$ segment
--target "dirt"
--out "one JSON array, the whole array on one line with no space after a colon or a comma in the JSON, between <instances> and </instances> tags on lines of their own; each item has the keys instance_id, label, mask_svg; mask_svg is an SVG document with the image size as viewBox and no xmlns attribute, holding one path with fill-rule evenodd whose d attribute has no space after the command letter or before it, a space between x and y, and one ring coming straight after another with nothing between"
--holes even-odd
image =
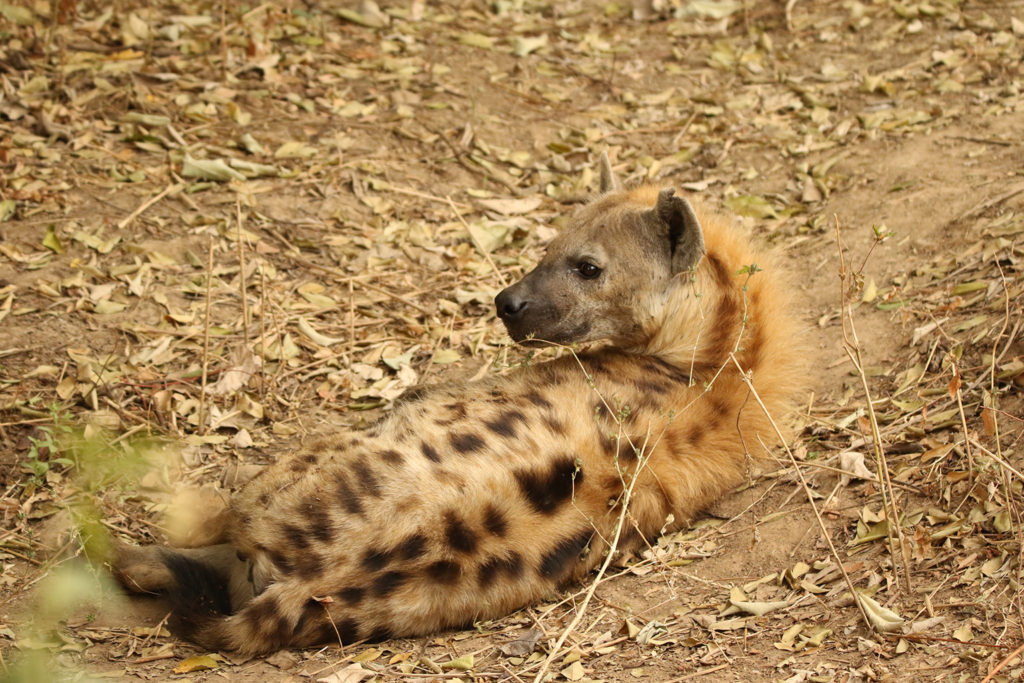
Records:
<instances>
[{"instance_id":1,"label":"dirt","mask_svg":"<svg viewBox=\"0 0 1024 683\"><path fill-rule=\"evenodd\" d=\"M832 681L1020 679L1022 643L1020 477L1024 199L1024 2L658 2L644 19L618 3L384 3L381 9L273 2L256 6L117 2L113 7L73 2L0 4L0 537L0 641L3 670L26 681L70 671L129 680L317 680L358 662L382 680L532 680L590 586L465 632L245 660L206 654L160 630L161 605L138 601L114 609L115 593L81 568L69 516L142 543L174 533L163 518L177 490L205 486L217 496L305 437L337 425L362 427L410 385L492 373L521 358L493 316L490 297L530 266L560 222L597 184L588 171L603 150L629 181L670 184L737 219L753 236L782 252L805 333L812 390L796 415L792 449L813 494L813 506L785 451L754 468L749 484L717 504L695 527L611 573L549 669L552 680ZM842 453L863 453L868 470L877 469L862 376L866 377L894 485L839 477ZM826 532L853 584L904 620L887 634L866 625L839 572ZM886 514L881 491L895 492L910 560L894 560L884 541L864 537ZM198 160L234 159L263 165L249 178L186 177L186 154ZM786 604L758 617L728 607L732 601ZM542 632L532 652L502 650L532 629ZM837 226L847 270L841 286ZM846 349L862 354L859 372Z\"/></svg>"}]
</instances>

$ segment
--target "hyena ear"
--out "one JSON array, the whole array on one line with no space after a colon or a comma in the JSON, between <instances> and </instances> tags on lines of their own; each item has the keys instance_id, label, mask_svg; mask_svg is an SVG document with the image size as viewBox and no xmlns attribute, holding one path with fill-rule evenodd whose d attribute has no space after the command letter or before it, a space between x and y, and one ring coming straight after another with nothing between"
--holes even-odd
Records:
<instances>
[{"instance_id":1,"label":"hyena ear","mask_svg":"<svg viewBox=\"0 0 1024 683\"><path fill-rule=\"evenodd\" d=\"M606 152L602 152L599 158L600 193L604 193L621 190L621 186L613 171L608 157Z\"/></svg>"},{"instance_id":2,"label":"hyena ear","mask_svg":"<svg viewBox=\"0 0 1024 683\"><path fill-rule=\"evenodd\" d=\"M695 267L705 252L702 229L692 206L686 198L676 197L674 189L668 188L660 192L654 211L657 217L668 226L668 235L670 247L671 271L673 275Z\"/></svg>"}]
</instances>

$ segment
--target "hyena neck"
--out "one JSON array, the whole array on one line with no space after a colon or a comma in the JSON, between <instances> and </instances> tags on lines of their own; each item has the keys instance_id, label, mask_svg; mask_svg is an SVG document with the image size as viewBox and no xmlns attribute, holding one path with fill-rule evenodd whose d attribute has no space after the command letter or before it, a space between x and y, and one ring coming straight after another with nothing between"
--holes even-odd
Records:
<instances>
[{"instance_id":1,"label":"hyena neck","mask_svg":"<svg viewBox=\"0 0 1024 683\"><path fill-rule=\"evenodd\" d=\"M741 338L749 336L746 325L757 313L749 296L749 289L733 255L710 248L693 272L678 273L669 289L651 307L647 340L638 351L655 356L687 372L694 381L702 381L728 364L733 367L729 355L734 353L743 368L749 367L751 359L746 357Z\"/></svg>"}]
</instances>

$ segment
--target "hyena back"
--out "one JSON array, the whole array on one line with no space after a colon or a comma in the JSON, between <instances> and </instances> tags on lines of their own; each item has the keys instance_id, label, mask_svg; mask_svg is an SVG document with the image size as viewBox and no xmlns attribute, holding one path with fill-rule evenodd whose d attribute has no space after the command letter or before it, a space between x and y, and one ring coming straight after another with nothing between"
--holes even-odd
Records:
<instances>
[{"instance_id":1,"label":"hyena back","mask_svg":"<svg viewBox=\"0 0 1024 683\"><path fill-rule=\"evenodd\" d=\"M783 416L798 385L792 326L776 273L744 268L764 261L721 218L697 212L670 190L608 191L582 209L551 244L538 268L496 298L498 312L515 340L528 344L608 341L605 345L465 385L426 389L365 432L332 433L272 465L242 489L208 531L210 546L191 550L120 546L113 561L115 574L129 590L168 594L176 632L209 648L262 654L279 648L423 634L500 616L537 601L582 578L604 559L620 518L627 488L631 494L617 551L635 550L667 528L674 528L743 479L748 449L777 441L775 432L742 380L746 372L771 415ZM612 176L602 167L602 190L612 185Z\"/></svg>"}]
</instances>

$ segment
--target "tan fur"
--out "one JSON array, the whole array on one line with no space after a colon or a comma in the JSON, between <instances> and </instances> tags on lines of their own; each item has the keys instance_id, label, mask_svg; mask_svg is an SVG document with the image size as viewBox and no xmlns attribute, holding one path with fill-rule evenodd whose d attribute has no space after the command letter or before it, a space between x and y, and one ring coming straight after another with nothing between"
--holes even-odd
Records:
<instances>
[{"instance_id":1,"label":"tan fur","mask_svg":"<svg viewBox=\"0 0 1024 683\"><path fill-rule=\"evenodd\" d=\"M604 196L581 210L541 263L556 273L579 249L598 251L609 267L599 289L575 288L575 307L586 306L612 344L457 387L438 387L396 406L392 414L366 432L338 432L277 462L235 496L228 513L205 536L228 544L187 556L218 571L234 596L232 616L185 614L178 630L208 647L254 653L290 646L423 634L500 616L539 600L593 570L609 549L626 487L637 477L619 550L631 550L653 541L671 515L676 528L744 478L747 448L757 453L777 437L729 358L732 351L774 416L782 419L800 382L794 330L775 269L721 218L698 210L707 255L692 270L671 274L656 262L668 260L627 234L632 220L660 202L656 188L644 188ZM114 570L130 590L188 592L184 579L161 568L169 550L150 548L121 549ZM750 276L739 271L753 262L765 270ZM243 560L225 562L225 547Z\"/></svg>"}]
</instances>

